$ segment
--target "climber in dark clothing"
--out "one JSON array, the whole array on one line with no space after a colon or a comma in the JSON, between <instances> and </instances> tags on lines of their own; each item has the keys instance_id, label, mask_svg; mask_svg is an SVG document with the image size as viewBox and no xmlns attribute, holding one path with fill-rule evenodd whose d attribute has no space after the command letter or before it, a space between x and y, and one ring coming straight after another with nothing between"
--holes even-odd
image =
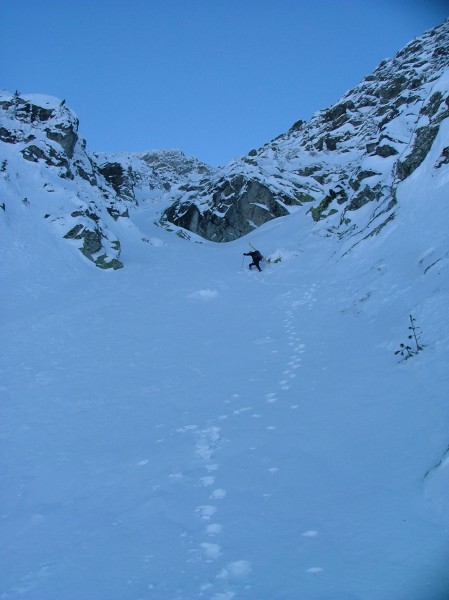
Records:
<instances>
[{"instance_id":1,"label":"climber in dark clothing","mask_svg":"<svg viewBox=\"0 0 449 600\"><path fill-rule=\"evenodd\" d=\"M248 253L244 253L245 256L251 256L253 262L249 264L249 269L251 270L253 266L257 267L260 273L262 270L259 265L260 262L263 258L261 254L258 250L256 250Z\"/></svg>"}]
</instances>

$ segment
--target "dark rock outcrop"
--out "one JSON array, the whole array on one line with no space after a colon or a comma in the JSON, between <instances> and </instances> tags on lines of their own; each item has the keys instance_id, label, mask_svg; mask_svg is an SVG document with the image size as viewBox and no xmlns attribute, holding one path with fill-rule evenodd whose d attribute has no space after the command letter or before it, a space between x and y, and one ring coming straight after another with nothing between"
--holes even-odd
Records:
<instances>
[{"instance_id":1,"label":"dark rock outcrop","mask_svg":"<svg viewBox=\"0 0 449 600\"><path fill-rule=\"evenodd\" d=\"M284 205L296 202L287 196L276 195L269 187L255 180L247 179L242 175L238 175L232 178L223 180L215 187L212 197L212 202L203 212L196 204L188 202L184 203L175 203L164 213L168 220L205 238L214 241L230 241L243 236L271 219L289 214Z\"/></svg>"}]
</instances>

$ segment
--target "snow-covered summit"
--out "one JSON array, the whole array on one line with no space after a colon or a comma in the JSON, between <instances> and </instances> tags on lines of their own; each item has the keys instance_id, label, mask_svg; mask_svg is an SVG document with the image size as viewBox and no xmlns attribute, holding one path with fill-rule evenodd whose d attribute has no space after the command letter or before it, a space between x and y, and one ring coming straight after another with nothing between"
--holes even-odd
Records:
<instances>
[{"instance_id":1,"label":"snow-covered summit","mask_svg":"<svg viewBox=\"0 0 449 600\"><path fill-rule=\"evenodd\" d=\"M160 200L161 196L180 186L187 186L193 182L211 174L213 169L193 157L187 157L181 150L154 150L141 153L94 153L93 156L101 172L112 185L119 196L123 196L132 202L137 204Z\"/></svg>"}]
</instances>

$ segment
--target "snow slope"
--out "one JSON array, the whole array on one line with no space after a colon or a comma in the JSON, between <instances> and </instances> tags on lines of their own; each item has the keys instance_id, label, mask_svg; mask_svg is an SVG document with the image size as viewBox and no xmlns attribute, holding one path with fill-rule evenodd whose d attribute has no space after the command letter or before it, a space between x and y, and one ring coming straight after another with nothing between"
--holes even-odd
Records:
<instances>
[{"instance_id":1,"label":"snow slope","mask_svg":"<svg viewBox=\"0 0 449 600\"><path fill-rule=\"evenodd\" d=\"M365 240L349 252L317 226L306 228L298 213L272 221L244 239L226 244L184 240L153 225L155 207L135 209L131 219L118 218L110 227L120 240L126 269L102 272L41 223L39 202L9 204L2 239L0 332L3 341L1 367L1 540L0 599L10 600L446 600L449 596L448 317L448 168L433 168L448 140L449 126L445 121L427 159L398 189L397 217L378 234ZM425 348L406 362L394 354L407 339L410 313L417 321ZM248 240L270 258L261 274L248 271Z\"/></svg>"}]
</instances>

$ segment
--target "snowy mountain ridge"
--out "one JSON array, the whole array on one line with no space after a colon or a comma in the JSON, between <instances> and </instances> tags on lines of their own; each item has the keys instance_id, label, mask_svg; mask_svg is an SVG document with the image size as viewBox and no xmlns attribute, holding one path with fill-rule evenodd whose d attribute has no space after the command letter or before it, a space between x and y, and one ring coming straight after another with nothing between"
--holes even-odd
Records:
<instances>
[{"instance_id":1,"label":"snowy mountain ridge","mask_svg":"<svg viewBox=\"0 0 449 600\"><path fill-rule=\"evenodd\" d=\"M310 215L314 221L324 221L323 229L341 239L352 238L351 243L380 229L394 218L397 185L414 171L429 151L442 123L449 115L449 20L408 45L393 59L385 61L356 87L345 94L337 104L315 114L310 122L298 122L286 133L245 157L235 160L204 187L185 194L167 212L169 219L212 240L225 241L249 232L266 220L298 210ZM447 149L436 163L447 162ZM365 214L362 221L356 213L362 209Z\"/></svg>"},{"instance_id":2,"label":"snowy mountain ridge","mask_svg":"<svg viewBox=\"0 0 449 600\"><path fill-rule=\"evenodd\" d=\"M114 222L121 218L129 218L129 209L144 200L147 205L161 200L174 183L181 185L209 172L209 168L177 151L120 154L118 163L115 155L89 154L86 149L86 142L78 135L79 122L75 114L61 101L55 98L38 95L23 95L0 92L0 122L1 166L0 191L6 227L21 203L37 213L55 228L58 234L76 243L83 255L100 267L117 269L123 266L120 260L121 244L114 231Z\"/></svg>"},{"instance_id":3,"label":"snowy mountain ridge","mask_svg":"<svg viewBox=\"0 0 449 600\"><path fill-rule=\"evenodd\" d=\"M385 61L335 105L319 112L308 123L300 122L271 142L222 168L212 168L178 151L159 151L144 153L88 153L85 141L79 138L77 117L59 100L42 96L0 93L0 136L2 167L0 190L4 211L21 196L30 204L39 204L43 218L56 225L58 233L75 242L84 255L102 268L121 268L121 244L113 221L128 217L132 228L134 211L149 207L148 216L158 204L156 219L159 223L189 238L189 231L209 240L221 242L237 239L272 219L298 211L304 215L302 228L314 226L325 235L337 235L346 251L366 237L377 233L395 218L397 185L412 174L428 153L449 111L449 20L409 44L392 59ZM439 168L448 162L448 142L432 167ZM46 190L45 200L35 198L39 190ZM27 189L27 182L32 180L33 191Z\"/></svg>"}]
</instances>

